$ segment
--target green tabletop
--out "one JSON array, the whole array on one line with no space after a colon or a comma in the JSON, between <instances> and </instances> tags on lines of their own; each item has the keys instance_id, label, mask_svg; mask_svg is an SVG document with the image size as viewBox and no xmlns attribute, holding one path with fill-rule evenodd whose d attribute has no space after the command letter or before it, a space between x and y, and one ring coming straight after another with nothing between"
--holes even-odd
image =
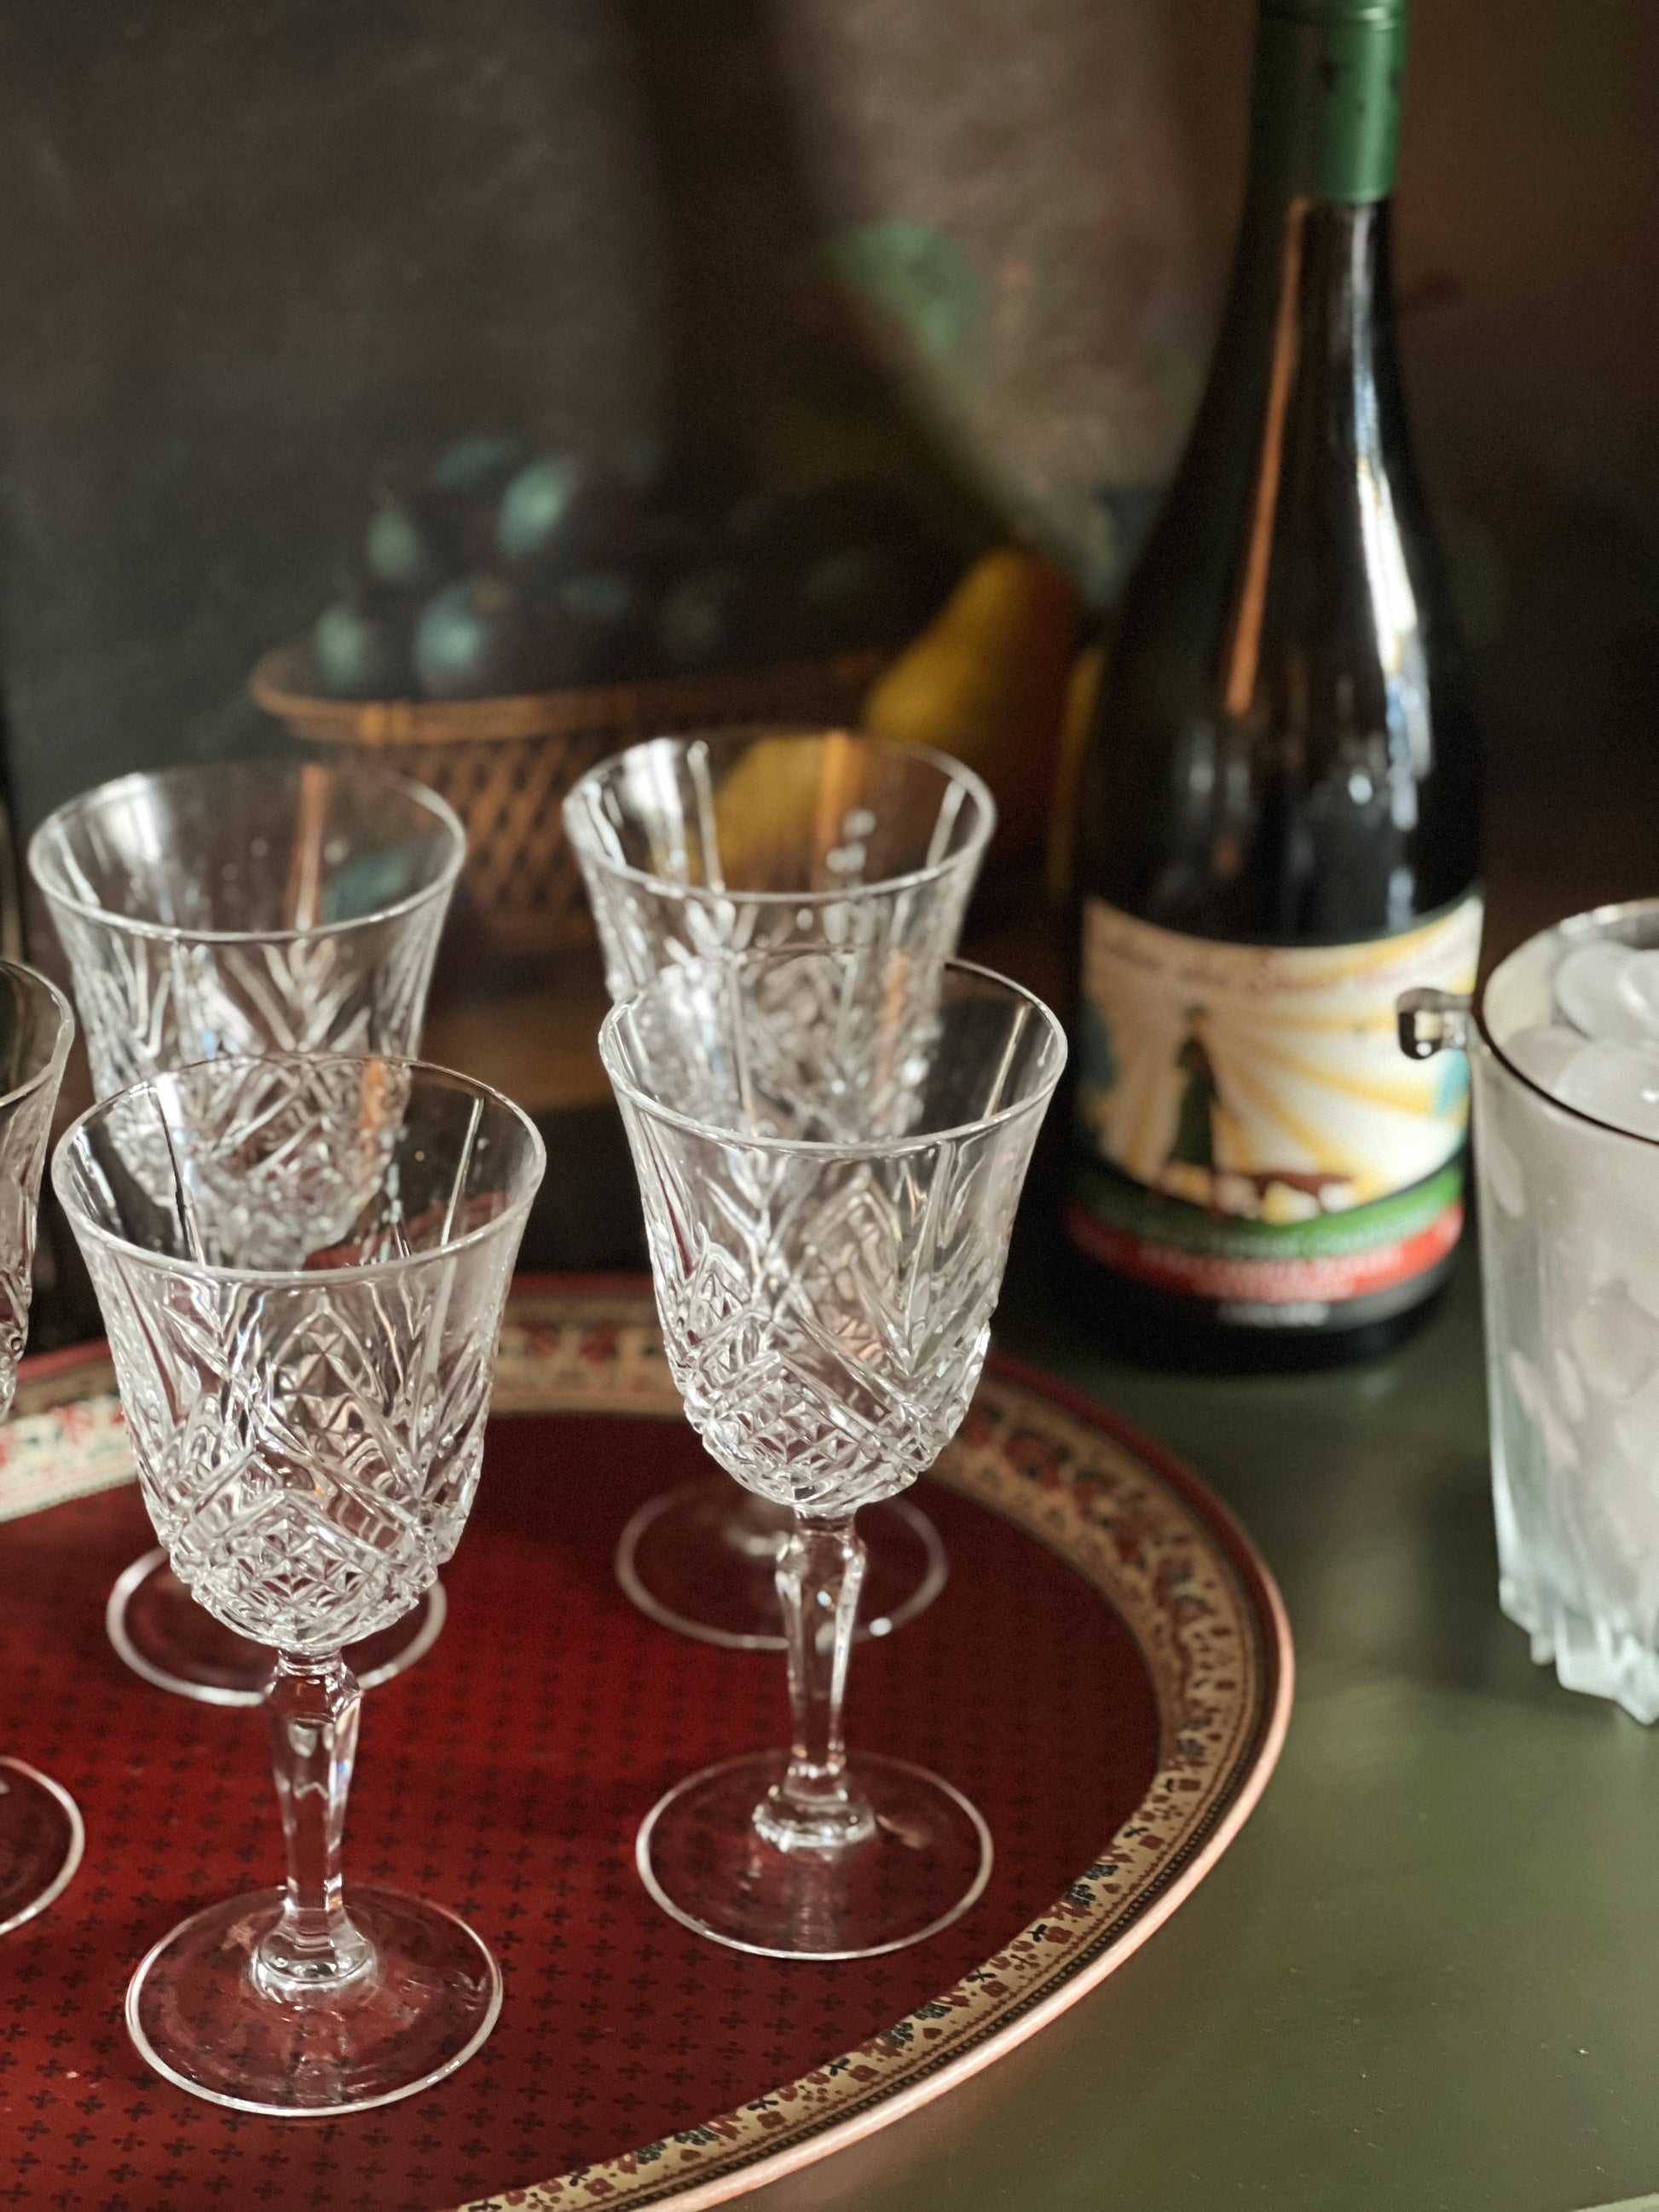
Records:
<instances>
[{"instance_id":1,"label":"green tabletop","mask_svg":"<svg viewBox=\"0 0 1659 2212\"><path fill-rule=\"evenodd\" d=\"M1103 1358L1029 1263L998 1319L1001 1342L1115 1407L1183 1457L1243 1517L1280 1581L1297 1638L1297 1697L1283 1759L1245 1832L1190 1901L1104 1984L1009 2057L913 2117L750 2199L760 2209L1184 2212L1237 2203L1346 2212L1580 2212L1659 2191L1659 1740L1609 1705L1564 1692L1498 1611L1474 1255L1467 1252L1443 1309L1415 1340L1384 1363L1325 1376L1218 1381L1147 1376Z\"/></svg>"}]
</instances>

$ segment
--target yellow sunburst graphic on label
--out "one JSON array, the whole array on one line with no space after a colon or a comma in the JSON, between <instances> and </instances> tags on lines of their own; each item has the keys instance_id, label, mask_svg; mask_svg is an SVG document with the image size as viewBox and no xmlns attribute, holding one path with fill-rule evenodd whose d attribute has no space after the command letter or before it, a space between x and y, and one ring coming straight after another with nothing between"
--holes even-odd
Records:
<instances>
[{"instance_id":1,"label":"yellow sunburst graphic on label","mask_svg":"<svg viewBox=\"0 0 1659 2212\"><path fill-rule=\"evenodd\" d=\"M1277 948L1221 944L1156 928L1094 900L1085 910L1079 1110L1106 1159L1142 1184L1222 1214L1287 1224L1365 1203L1419 1182L1454 1156L1467 1120L1467 1079L1460 1057L1408 1063L1397 1047L1395 1000L1411 987L1471 989L1478 953L1481 904L1473 898L1416 931L1356 946Z\"/></svg>"}]
</instances>

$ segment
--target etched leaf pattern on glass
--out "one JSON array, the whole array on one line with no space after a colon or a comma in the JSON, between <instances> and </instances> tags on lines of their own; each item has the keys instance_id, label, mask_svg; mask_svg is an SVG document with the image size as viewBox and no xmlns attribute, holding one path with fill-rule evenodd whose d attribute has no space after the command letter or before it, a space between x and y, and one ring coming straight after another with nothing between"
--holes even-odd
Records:
<instances>
[{"instance_id":1,"label":"etched leaf pattern on glass","mask_svg":"<svg viewBox=\"0 0 1659 2212\"><path fill-rule=\"evenodd\" d=\"M954 963L935 972L914 1007L896 998L858 1006L855 961L821 950L669 969L606 1018L600 1048L623 1113L641 1188L666 1356L690 1419L712 1455L743 1485L793 1513L775 1576L788 1652L789 1748L740 1756L689 1775L661 1797L640 1830L635 1856L648 1891L666 1911L696 1932L763 1955L852 1959L902 1948L948 1925L981 1893L993 1862L986 1824L953 1785L905 1762L847 1753L842 1710L867 1554L854 1527L858 1509L894 1496L927 1470L963 1419L983 1362L1018 1196L1042 1114L1064 1062L1063 1036L1048 1009L1004 979Z\"/></svg>"},{"instance_id":2,"label":"etched leaf pattern on glass","mask_svg":"<svg viewBox=\"0 0 1659 2212\"><path fill-rule=\"evenodd\" d=\"M94 923L60 904L53 916L72 966L96 1093L104 1097L168 1068L222 1055L292 1052L399 1052L415 1048L444 912L440 901L380 923L360 924L349 932L228 943L144 933Z\"/></svg>"},{"instance_id":3,"label":"etched leaf pattern on glass","mask_svg":"<svg viewBox=\"0 0 1659 2212\"><path fill-rule=\"evenodd\" d=\"M618 1086L641 1189L668 1357L691 1419L716 1459L744 1485L799 1510L832 1514L898 1492L930 1465L963 1417L983 1358L1013 1218L1041 1115L982 1118L1020 1047L1020 1030L986 1034L983 1059L969 1032L983 1011L971 971L959 971L942 1010L940 974L917 1009L850 1025L841 1019L851 963L810 952L737 969L690 968L665 975L628 1010L617 1041L623 1059L673 1110L656 1111Z\"/></svg>"},{"instance_id":4,"label":"etched leaf pattern on glass","mask_svg":"<svg viewBox=\"0 0 1659 2212\"><path fill-rule=\"evenodd\" d=\"M78 1208L120 1232L82 1239L107 1327L144 1500L180 1579L217 1616L253 1640L297 1654L329 1654L393 1622L433 1581L458 1540L477 1482L496 1338L518 1235L471 1235L501 1221L499 1101L404 1061L280 1057L201 1064L117 1097L82 1130L65 1169ZM149 1195L144 1177L159 1158L170 1174L165 1205Z\"/></svg>"},{"instance_id":5,"label":"etched leaf pattern on glass","mask_svg":"<svg viewBox=\"0 0 1659 2212\"><path fill-rule=\"evenodd\" d=\"M1035 1131L1029 1122L883 1160L816 1162L718 1144L629 1110L671 1369L691 1420L715 1459L738 1480L785 1505L830 1514L898 1492L929 1467L962 1419L983 1360L1012 1213Z\"/></svg>"},{"instance_id":6,"label":"etched leaf pattern on glass","mask_svg":"<svg viewBox=\"0 0 1659 2212\"><path fill-rule=\"evenodd\" d=\"M494 1335L487 1315L504 1300L510 1253L495 1244L389 1278L296 1287L260 1285L157 1267L94 1244L87 1254L106 1322L144 1500L180 1579L217 1614L257 1641L295 1652L325 1654L375 1632L402 1615L455 1548L477 1485L493 1364Z\"/></svg>"},{"instance_id":7,"label":"etched leaf pattern on glass","mask_svg":"<svg viewBox=\"0 0 1659 2212\"><path fill-rule=\"evenodd\" d=\"M981 783L957 762L841 732L817 735L730 732L638 744L586 777L565 802L566 828L582 866L613 1003L627 1001L666 968L799 955L785 988L834 1000L830 1006L769 1009L769 1030L786 1051L821 1013L835 1022L844 1126L856 1125L866 1101L895 1077L886 1050L927 1020L941 966L952 954L995 811ZM836 955L836 977L828 978L823 955Z\"/></svg>"}]
</instances>

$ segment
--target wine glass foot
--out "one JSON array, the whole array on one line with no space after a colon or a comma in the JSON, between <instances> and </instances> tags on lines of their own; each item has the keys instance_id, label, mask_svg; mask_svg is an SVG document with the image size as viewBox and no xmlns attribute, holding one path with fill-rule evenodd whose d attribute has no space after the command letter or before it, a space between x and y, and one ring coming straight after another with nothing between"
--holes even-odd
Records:
<instances>
[{"instance_id":1,"label":"wine glass foot","mask_svg":"<svg viewBox=\"0 0 1659 2212\"><path fill-rule=\"evenodd\" d=\"M957 1921L981 1895L991 1872L994 1849L985 1821L970 1802L943 1778L905 1762L872 1755L848 1759L847 1774L876 1815L874 1837L836 1854L777 1850L754 1826L754 1809L787 1770L787 1754L775 1750L731 1760L686 1778L657 1803L638 1832L635 1863L656 1903L693 1931L743 1952L769 1956L843 1960L877 1955L924 1941Z\"/></svg>"},{"instance_id":2,"label":"wine glass foot","mask_svg":"<svg viewBox=\"0 0 1659 2212\"><path fill-rule=\"evenodd\" d=\"M729 1649L782 1651L787 1648L775 1577L775 1560L789 1524L785 1516L775 1545L760 1545L744 1513L746 1494L723 1475L689 1483L649 1500L629 1522L618 1542L614 1569L625 1595L647 1616L682 1634ZM933 1601L945 1585L948 1570L944 1546L930 1519L907 1498L861 1507L857 1525L868 1555L856 1634L860 1639L888 1636L913 1620Z\"/></svg>"},{"instance_id":3,"label":"wine glass foot","mask_svg":"<svg viewBox=\"0 0 1659 2212\"><path fill-rule=\"evenodd\" d=\"M0 1936L15 1929L50 1905L66 1887L80 1863L84 1845L84 1832L79 1810L62 1786L16 1759L0 1756Z\"/></svg>"},{"instance_id":4,"label":"wine glass foot","mask_svg":"<svg viewBox=\"0 0 1659 2212\"><path fill-rule=\"evenodd\" d=\"M171 1568L165 1551L158 1547L131 1564L110 1590L106 1615L108 1638L120 1659L143 1680L175 1694L219 1705L259 1706L275 1662L275 1653L222 1624L195 1602ZM377 1634L348 1648L344 1656L362 1689L376 1687L406 1670L430 1650L446 1623L447 1602L441 1583L434 1583L408 1614Z\"/></svg>"},{"instance_id":5,"label":"wine glass foot","mask_svg":"<svg viewBox=\"0 0 1659 2212\"><path fill-rule=\"evenodd\" d=\"M231 1899L191 1916L151 1949L134 1974L126 1995L125 2019L134 2045L148 2065L190 2094L240 2111L275 2117L331 2116L393 2102L446 2078L477 2052L494 2028L502 2002L501 1972L479 1937L459 1918L439 1906L382 1888L348 1888L346 1911L375 1951L374 1968L340 1990L300 2002L282 2002L260 1992L250 1975L255 1947L280 1915L285 1893L274 1888Z\"/></svg>"}]
</instances>

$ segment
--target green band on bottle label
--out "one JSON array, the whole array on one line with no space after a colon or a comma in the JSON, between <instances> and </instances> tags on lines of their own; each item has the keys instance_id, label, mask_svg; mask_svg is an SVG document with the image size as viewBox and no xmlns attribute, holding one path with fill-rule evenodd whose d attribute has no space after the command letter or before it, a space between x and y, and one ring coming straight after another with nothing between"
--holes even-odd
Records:
<instances>
[{"instance_id":1,"label":"green band on bottle label","mask_svg":"<svg viewBox=\"0 0 1659 2212\"><path fill-rule=\"evenodd\" d=\"M1097 1262L1149 1287L1219 1304L1248 1305L1267 1312L1279 1306L1330 1308L1394 1291L1439 1271L1456 1247L1463 1223L1462 1156L1415 1190L1355 1209L1343 1218L1325 1218L1294 1226L1240 1222L1200 1224L1189 1207L1091 1164L1084 1165L1066 1215L1066 1233L1077 1248Z\"/></svg>"},{"instance_id":2,"label":"green band on bottle label","mask_svg":"<svg viewBox=\"0 0 1659 2212\"><path fill-rule=\"evenodd\" d=\"M1254 100L1251 185L1280 198L1352 203L1384 199L1393 190L1406 41L1406 12L1398 0L1264 0L1258 40Z\"/></svg>"}]
</instances>

